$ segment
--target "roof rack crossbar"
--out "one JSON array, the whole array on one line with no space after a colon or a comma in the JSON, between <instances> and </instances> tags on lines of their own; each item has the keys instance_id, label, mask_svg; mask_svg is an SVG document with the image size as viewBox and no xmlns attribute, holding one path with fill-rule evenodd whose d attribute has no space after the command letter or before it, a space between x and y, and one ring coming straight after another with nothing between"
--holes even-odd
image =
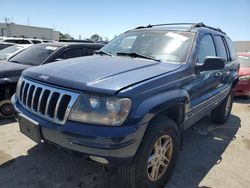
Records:
<instances>
[{"instance_id":1,"label":"roof rack crossbar","mask_svg":"<svg viewBox=\"0 0 250 188\"><path fill-rule=\"evenodd\" d=\"M197 23L191 26L188 31L190 31L195 28L199 27L203 27L214 30L220 32L224 34L227 34L220 29L221 28L216 28L209 26L206 25L202 22L199 23Z\"/></svg>"},{"instance_id":2,"label":"roof rack crossbar","mask_svg":"<svg viewBox=\"0 0 250 188\"><path fill-rule=\"evenodd\" d=\"M187 31L190 31L195 28L199 27L203 27L211 29L222 33L227 34L221 30L222 29L212 27L210 26L205 25L203 22L198 22L200 23L176 23L160 24L150 25L150 24L147 26L140 26L134 29L138 29L149 28L163 26L168 26L183 25L190 25L190 26Z\"/></svg>"},{"instance_id":3,"label":"roof rack crossbar","mask_svg":"<svg viewBox=\"0 0 250 188\"><path fill-rule=\"evenodd\" d=\"M167 24L157 24L153 25L149 24L148 26L140 26L134 29L136 29L149 28L161 26L167 26L182 25L192 25L196 23L169 23Z\"/></svg>"}]
</instances>

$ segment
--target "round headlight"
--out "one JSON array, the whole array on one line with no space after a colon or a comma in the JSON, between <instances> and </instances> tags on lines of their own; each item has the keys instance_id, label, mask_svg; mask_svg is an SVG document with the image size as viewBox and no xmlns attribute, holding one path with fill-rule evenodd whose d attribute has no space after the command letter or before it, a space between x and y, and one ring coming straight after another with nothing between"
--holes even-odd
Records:
<instances>
[{"instance_id":1,"label":"round headlight","mask_svg":"<svg viewBox=\"0 0 250 188\"><path fill-rule=\"evenodd\" d=\"M90 104L93 109L99 109L100 105L100 99L97 97L90 97Z\"/></svg>"}]
</instances>

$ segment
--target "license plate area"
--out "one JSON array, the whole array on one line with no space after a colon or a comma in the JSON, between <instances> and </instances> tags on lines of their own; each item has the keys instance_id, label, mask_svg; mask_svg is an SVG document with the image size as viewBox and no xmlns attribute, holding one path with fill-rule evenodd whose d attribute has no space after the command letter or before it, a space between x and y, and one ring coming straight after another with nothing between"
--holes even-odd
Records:
<instances>
[{"instance_id":1,"label":"license plate area","mask_svg":"<svg viewBox=\"0 0 250 188\"><path fill-rule=\"evenodd\" d=\"M39 124L35 121L30 119L27 117L21 114L19 114L18 117L20 131L25 135L37 143L41 143L41 136Z\"/></svg>"}]
</instances>

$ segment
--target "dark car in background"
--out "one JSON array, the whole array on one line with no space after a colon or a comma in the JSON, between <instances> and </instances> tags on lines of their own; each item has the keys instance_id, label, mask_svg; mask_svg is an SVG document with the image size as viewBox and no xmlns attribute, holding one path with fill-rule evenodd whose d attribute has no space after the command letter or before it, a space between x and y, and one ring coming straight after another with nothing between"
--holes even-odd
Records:
<instances>
[{"instance_id":1,"label":"dark car in background","mask_svg":"<svg viewBox=\"0 0 250 188\"><path fill-rule=\"evenodd\" d=\"M43 43L34 45L23 51L17 54L6 61L0 62L0 117L8 117L12 115L13 111L10 99L13 94L15 93L16 89L16 85L19 78L23 70L27 69L27 68L50 63L56 61L78 57L83 56L88 56L93 54L97 50L104 46L103 45L94 43L62 43L59 42L55 43Z\"/></svg>"},{"instance_id":2,"label":"dark car in background","mask_svg":"<svg viewBox=\"0 0 250 188\"><path fill-rule=\"evenodd\" d=\"M250 53L240 53L239 52L238 57L240 63L239 78L239 82L235 88L234 91L234 96L242 96L249 97L250 95Z\"/></svg>"}]
</instances>

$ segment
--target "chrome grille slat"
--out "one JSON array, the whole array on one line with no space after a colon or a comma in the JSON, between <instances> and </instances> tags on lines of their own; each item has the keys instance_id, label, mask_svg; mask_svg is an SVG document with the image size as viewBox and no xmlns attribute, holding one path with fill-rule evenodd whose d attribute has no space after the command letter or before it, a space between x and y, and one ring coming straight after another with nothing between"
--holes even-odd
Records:
<instances>
[{"instance_id":1,"label":"chrome grille slat","mask_svg":"<svg viewBox=\"0 0 250 188\"><path fill-rule=\"evenodd\" d=\"M30 84L28 82L25 86L24 91L24 97L23 101L27 106L27 95Z\"/></svg>"},{"instance_id":2,"label":"chrome grille slat","mask_svg":"<svg viewBox=\"0 0 250 188\"><path fill-rule=\"evenodd\" d=\"M40 117L42 117L50 121L61 125L66 122L69 115L70 111L80 94L79 93L61 89L51 86L43 84L23 78L21 83L22 87L20 91L20 96L19 100L21 105L25 108L29 110L34 114Z\"/></svg>"},{"instance_id":3,"label":"chrome grille slat","mask_svg":"<svg viewBox=\"0 0 250 188\"><path fill-rule=\"evenodd\" d=\"M37 110L40 114L41 103L41 100L45 91L46 90L42 90L41 94L40 94L38 102Z\"/></svg>"},{"instance_id":4,"label":"chrome grille slat","mask_svg":"<svg viewBox=\"0 0 250 188\"><path fill-rule=\"evenodd\" d=\"M24 96L25 90L27 83L25 82L23 87L22 94L21 99L22 97L22 101L24 101Z\"/></svg>"},{"instance_id":5,"label":"chrome grille slat","mask_svg":"<svg viewBox=\"0 0 250 188\"><path fill-rule=\"evenodd\" d=\"M35 87L32 97L31 104L31 110L34 111L34 98L37 91L37 87Z\"/></svg>"},{"instance_id":6,"label":"chrome grille slat","mask_svg":"<svg viewBox=\"0 0 250 188\"><path fill-rule=\"evenodd\" d=\"M28 87L26 97L26 106L28 106L28 98L31 86L31 84L29 84Z\"/></svg>"},{"instance_id":7,"label":"chrome grille slat","mask_svg":"<svg viewBox=\"0 0 250 188\"><path fill-rule=\"evenodd\" d=\"M63 96L64 95L60 95L60 96L56 104L55 112L54 119L56 121L58 121L57 115L58 117L58 111L59 105Z\"/></svg>"},{"instance_id":8,"label":"chrome grille slat","mask_svg":"<svg viewBox=\"0 0 250 188\"><path fill-rule=\"evenodd\" d=\"M48 115L48 111L49 105L51 101L50 101L53 94L53 92L49 92L51 93L49 94L45 108L45 117L46 115L48 119L49 118Z\"/></svg>"}]
</instances>

